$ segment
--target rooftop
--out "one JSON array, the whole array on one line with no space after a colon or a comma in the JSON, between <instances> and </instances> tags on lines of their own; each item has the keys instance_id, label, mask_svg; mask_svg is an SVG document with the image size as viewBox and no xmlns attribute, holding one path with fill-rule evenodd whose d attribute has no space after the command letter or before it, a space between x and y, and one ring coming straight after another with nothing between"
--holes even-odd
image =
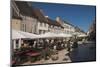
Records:
<instances>
[{"instance_id":1,"label":"rooftop","mask_svg":"<svg viewBox=\"0 0 100 67\"><path fill-rule=\"evenodd\" d=\"M59 26L63 28L64 27L55 20L53 20L49 18L47 18L50 25L52 25Z\"/></svg>"},{"instance_id":2,"label":"rooftop","mask_svg":"<svg viewBox=\"0 0 100 67\"><path fill-rule=\"evenodd\" d=\"M15 1L15 2L17 6L20 11L21 14L25 16L28 16L33 17L32 12L32 7L29 6L27 2L21 1Z\"/></svg>"}]
</instances>

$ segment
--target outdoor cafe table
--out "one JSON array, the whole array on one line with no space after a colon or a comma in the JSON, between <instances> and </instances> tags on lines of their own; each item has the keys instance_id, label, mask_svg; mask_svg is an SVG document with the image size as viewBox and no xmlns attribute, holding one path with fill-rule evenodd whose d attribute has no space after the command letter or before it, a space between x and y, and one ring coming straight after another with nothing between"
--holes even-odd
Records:
<instances>
[{"instance_id":1,"label":"outdoor cafe table","mask_svg":"<svg viewBox=\"0 0 100 67\"><path fill-rule=\"evenodd\" d=\"M25 54L28 56L29 56L29 61L33 61L32 60L34 57L34 61L40 59L39 57L41 54L42 53L38 52L33 51Z\"/></svg>"},{"instance_id":2,"label":"outdoor cafe table","mask_svg":"<svg viewBox=\"0 0 100 67\"><path fill-rule=\"evenodd\" d=\"M16 61L14 60L12 60L11 64L12 62L12 65L16 64Z\"/></svg>"},{"instance_id":3,"label":"outdoor cafe table","mask_svg":"<svg viewBox=\"0 0 100 67\"><path fill-rule=\"evenodd\" d=\"M38 52L30 52L25 55L32 56L37 56L41 54Z\"/></svg>"}]
</instances>

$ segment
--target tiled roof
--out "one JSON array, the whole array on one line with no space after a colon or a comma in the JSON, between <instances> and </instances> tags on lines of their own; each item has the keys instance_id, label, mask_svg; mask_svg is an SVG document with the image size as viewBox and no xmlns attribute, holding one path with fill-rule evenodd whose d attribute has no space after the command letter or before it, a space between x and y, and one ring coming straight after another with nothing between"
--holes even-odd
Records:
<instances>
[{"instance_id":1,"label":"tiled roof","mask_svg":"<svg viewBox=\"0 0 100 67\"><path fill-rule=\"evenodd\" d=\"M32 6L32 7L29 6L27 2L21 1L15 1L15 2L19 9L21 14L26 16L30 16L38 19L38 20L42 22L46 22L47 24L47 20L44 16L40 9L36 8Z\"/></svg>"},{"instance_id":2,"label":"tiled roof","mask_svg":"<svg viewBox=\"0 0 100 67\"><path fill-rule=\"evenodd\" d=\"M64 27L60 25L62 24L60 24L56 21L49 18L47 18L50 25L52 25L59 26L63 28Z\"/></svg>"},{"instance_id":3,"label":"tiled roof","mask_svg":"<svg viewBox=\"0 0 100 67\"><path fill-rule=\"evenodd\" d=\"M76 26L72 24L67 21L63 20L63 22L72 26L74 27Z\"/></svg>"},{"instance_id":4,"label":"tiled roof","mask_svg":"<svg viewBox=\"0 0 100 67\"><path fill-rule=\"evenodd\" d=\"M38 19L39 21L43 22L48 23L47 20L40 9L34 7L32 8L33 12L32 13L34 17Z\"/></svg>"},{"instance_id":5,"label":"tiled roof","mask_svg":"<svg viewBox=\"0 0 100 67\"><path fill-rule=\"evenodd\" d=\"M22 19L22 18L18 16L16 16L13 14L12 13L12 18L17 19L23 20Z\"/></svg>"},{"instance_id":6,"label":"tiled roof","mask_svg":"<svg viewBox=\"0 0 100 67\"><path fill-rule=\"evenodd\" d=\"M52 25L63 27L61 24L56 21L49 18L46 18L43 14L42 10L35 7L34 6L30 7L27 2L21 1L15 1L15 2L17 6L20 11L20 15L21 14L25 16L29 16L33 17L37 19L41 22L44 22L49 24Z\"/></svg>"},{"instance_id":7,"label":"tiled roof","mask_svg":"<svg viewBox=\"0 0 100 67\"><path fill-rule=\"evenodd\" d=\"M21 14L27 16L32 16L30 17L34 16L32 14L32 8L26 3L28 2L20 1L15 1L15 2L17 6L20 11Z\"/></svg>"}]
</instances>

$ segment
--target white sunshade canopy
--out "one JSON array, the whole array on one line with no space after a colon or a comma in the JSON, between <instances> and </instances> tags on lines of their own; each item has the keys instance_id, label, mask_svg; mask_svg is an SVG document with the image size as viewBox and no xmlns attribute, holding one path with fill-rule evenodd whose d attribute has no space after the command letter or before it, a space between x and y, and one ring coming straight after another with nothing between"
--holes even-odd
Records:
<instances>
[{"instance_id":1,"label":"white sunshade canopy","mask_svg":"<svg viewBox=\"0 0 100 67\"><path fill-rule=\"evenodd\" d=\"M72 37L72 35L68 34L61 33L57 34L56 33L48 32L44 34L38 35L26 32L16 30L12 30L12 39L31 39L44 38L49 38L62 37Z\"/></svg>"},{"instance_id":2,"label":"white sunshade canopy","mask_svg":"<svg viewBox=\"0 0 100 67\"><path fill-rule=\"evenodd\" d=\"M21 34L17 31L16 30L12 30L12 34L10 35L12 35L12 39L16 39L27 38Z\"/></svg>"},{"instance_id":3,"label":"white sunshade canopy","mask_svg":"<svg viewBox=\"0 0 100 67\"><path fill-rule=\"evenodd\" d=\"M68 34L60 33L58 34L50 32L46 32L48 33L42 34L41 33L40 38L49 38L62 37L72 37L72 35Z\"/></svg>"},{"instance_id":4,"label":"white sunshade canopy","mask_svg":"<svg viewBox=\"0 0 100 67\"><path fill-rule=\"evenodd\" d=\"M71 34L67 34L61 33L57 35L59 36L57 37L72 37L72 35Z\"/></svg>"},{"instance_id":5,"label":"white sunshade canopy","mask_svg":"<svg viewBox=\"0 0 100 67\"><path fill-rule=\"evenodd\" d=\"M12 30L12 39L19 39L24 38L22 39L28 38L32 39L37 38L40 36L38 35L26 32L16 30Z\"/></svg>"},{"instance_id":6,"label":"white sunshade canopy","mask_svg":"<svg viewBox=\"0 0 100 67\"><path fill-rule=\"evenodd\" d=\"M24 35L26 38L35 39L35 38L39 38L39 35L34 34L26 32L24 32L20 31L20 34Z\"/></svg>"},{"instance_id":7,"label":"white sunshade canopy","mask_svg":"<svg viewBox=\"0 0 100 67\"><path fill-rule=\"evenodd\" d=\"M78 37L87 37L87 35L85 34L82 34L78 35Z\"/></svg>"},{"instance_id":8,"label":"white sunshade canopy","mask_svg":"<svg viewBox=\"0 0 100 67\"><path fill-rule=\"evenodd\" d=\"M56 37L57 35L57 34L49 32L48 32L44 34L42 34L41 33L40 38L47 38Z\"/></svg>"}]
</instances>

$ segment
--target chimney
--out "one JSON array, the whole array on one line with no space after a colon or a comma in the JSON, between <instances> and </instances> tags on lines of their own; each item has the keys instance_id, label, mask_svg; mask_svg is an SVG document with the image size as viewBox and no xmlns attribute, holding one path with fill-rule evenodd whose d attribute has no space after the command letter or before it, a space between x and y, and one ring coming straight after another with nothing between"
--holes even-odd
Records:
<instances>
[{"instance_id":1,"label":"chimney","mask_svg":"<svg viewBox=\"0 0 100 67\"><path fill-rule=\"evenodd\" d=\"M60 17L56 17L56 21L58 22L62 22L61 21Z\"/></svg>"},{"instance_id":2,"label":"chimney","mask_svg":"<svg viewBox=\"0 0 100 67\"><path fill-rule=\"evenodd\" d=\"M61 26L63 22L60 17L56 17L57 24L58 22Z\"/></svg>"},{"instance_id":3,"label":"chimney","mask_svg":"<svg viewBox=\"0 0 100 67\"><path fill-rule=\"evenodd\" d=\"M49 18L49 16L45 16L45 18Z\"/></svg>"}]
</instances>

